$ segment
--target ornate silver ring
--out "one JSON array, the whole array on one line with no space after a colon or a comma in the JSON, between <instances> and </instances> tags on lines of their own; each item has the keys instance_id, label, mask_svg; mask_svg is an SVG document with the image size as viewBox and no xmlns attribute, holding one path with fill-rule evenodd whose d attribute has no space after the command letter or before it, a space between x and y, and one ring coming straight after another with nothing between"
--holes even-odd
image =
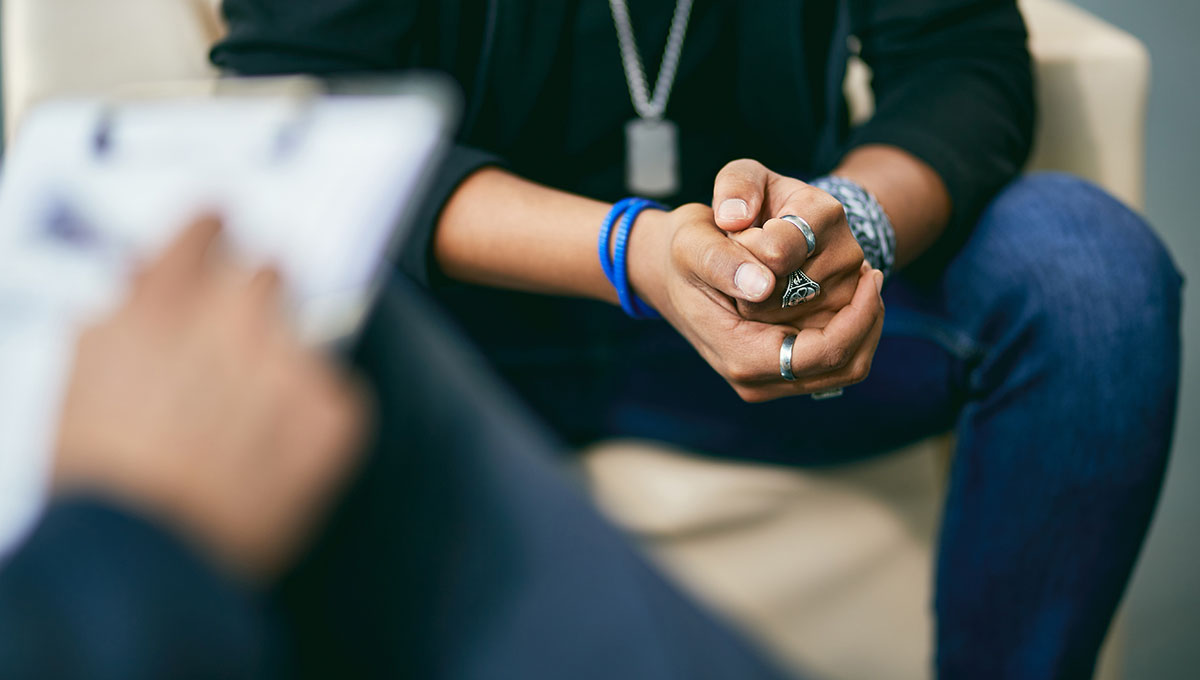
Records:
<instances>
[{"instance_id":1,"label":"ornate silver ring","mask_svg":"<svg viewBox=\"0 0 1200 680\"><path fill-rule=\"evenodd\" d=\"M808 301L820 294L821 290L820 284L810 278L801 270L797 270L789 275L787 285L782 297L782 308L793 307Z\"/></svg>"}]
</instances>

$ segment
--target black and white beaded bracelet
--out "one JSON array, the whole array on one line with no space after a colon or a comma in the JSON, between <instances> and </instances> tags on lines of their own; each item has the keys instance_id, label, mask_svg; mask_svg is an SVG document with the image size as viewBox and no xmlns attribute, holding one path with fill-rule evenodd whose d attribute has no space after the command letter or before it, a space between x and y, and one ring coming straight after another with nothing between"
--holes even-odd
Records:
<instances>
[{"instance_id":1,"label":"black and white beaded bracelet","mask_svg":"<svg viewBox=\"0 0 1200 680\"><path fill-rule=\"evenodd\" d=\"M842 202L851 231L864 251L864 257L870 265L882 271L886 278L893 270L895 258L895 234L893 226L877 199L864 188L849 179L828 174L813 181L809 184L826 192Z\"/></svg>"}]
</instances>

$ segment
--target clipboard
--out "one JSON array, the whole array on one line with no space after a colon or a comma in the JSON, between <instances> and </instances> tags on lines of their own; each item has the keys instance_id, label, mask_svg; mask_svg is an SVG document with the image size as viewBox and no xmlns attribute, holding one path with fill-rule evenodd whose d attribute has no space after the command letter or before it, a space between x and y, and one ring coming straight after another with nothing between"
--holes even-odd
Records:
<instances>
[{"instance_id":1,"label":"clipboard","mask_svg":"<svg viewBox=\"0 0 1200 680\"><path fill-rule=\"evenodd\" d=\"M10 149L0 185L0 328L36 307L38 313L76 324L110 309L122 297L136 263L151 258L201 211L221 215L234 253L250 264L274 264L284 276L291 314L303 339L313 345L335 345L354 337L366 316L396 244L406 236L411 208L425 188L431 166L445 149L458 110L454 91L440 80L421 77L396 80L346 81L287 88L291 96L254 96L255 89L279 92L279 87L240 84L230 96L113 101L98 99L52 102L33 112Z\"/></svg>"},{"instance_id":2,"label":"clipboard","mask_svg":"<svg viewBox=\"0 0 1200 680\"><path fill-rule=\"evenodd\" d=\"M420 79L337 82L289 79L281 97L277 79L235 82L232 96L123 101L93 99L49 103L32 113L9 151L0 185L0 561L35 524L46 496L58 414L69 377L76 334L85 323L121 302L138 262L153 258L201 211L221 214L233 252L248 264L274 264L283 275L291 315L304 342L333 348L357 335L381 281L391 271L390 254L407 232L410 215L449 136L458 109L454 90L440 80Z\"/></svg>"}]
</instances>

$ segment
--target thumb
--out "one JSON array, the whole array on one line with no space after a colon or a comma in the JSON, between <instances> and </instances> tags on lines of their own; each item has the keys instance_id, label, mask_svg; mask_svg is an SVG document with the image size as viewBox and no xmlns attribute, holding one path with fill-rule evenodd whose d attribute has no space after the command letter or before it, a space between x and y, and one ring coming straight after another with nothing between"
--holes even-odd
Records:
<instances>
[{"instance_id":1,"label":"thumb","mask_svg":"<svg viewBox=\"0 0 1200 680\"><path fill-rule=\"evenodd\" d=\"M769 175L767 168L757 161L746 159L739 159L726 164L717 175L714 183L713 208L717 225L727 231L740 231L754 225L761 211Z\"/></svg>"},{"instance_id":2,"label":"thumb","mask_svg":"<svg viewBox=\"0 0 1200 680\"><path fill-rule=\"evenodd\" d=\"M687 249L688 264L693 274L702 282L728 296L751 302L761 302L769 297L775 286L775 276L769 269L743 246L731 239L724 233L713 228L711 224L694 239Z\"/></svg>"}]
</instances>

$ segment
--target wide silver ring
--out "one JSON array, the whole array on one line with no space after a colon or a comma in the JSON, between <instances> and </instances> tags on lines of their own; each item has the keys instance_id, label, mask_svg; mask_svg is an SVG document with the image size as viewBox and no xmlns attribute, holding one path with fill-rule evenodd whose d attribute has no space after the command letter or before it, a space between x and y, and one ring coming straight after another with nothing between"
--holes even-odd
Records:
<instances>
[{"instance_id":1,"label":"wide silver ring","mask_svg":"<svg viewBox=\"0 0 1200 680\"><path fill-rule=\"evenodd\" d=\"M811 256L814 252L817 246L817 242L815 234L810 225L804 219L794 215L787 215L779 218L790 223L797 227L801 232L805 239L807 247L807 256Z\"/></svg>"},{"instance_id":2,"label":"wide silver ring","mask_svg":"<svg viewBox=\"0 0 1200 680\"><path fill-rule=\"evenodd\" d=\"M792 358L793 350L797 335L793 334L786 336L780 348L779 363L780 373L784 380L791 382L797 380L792 370Z\"/></svg>"},{"instance_id":3,"label":"wide silver ring","mask_svg":"<svg viewBox=\"0 0 1200 680\"><path fill-rule=\"evenodd\" d=\"M836 389L827 390L813 393L810 395L813 400L818 401L834 398L842 396L844 391L843 388L834 388Z\"/></svg>"},{"instance_id":4,"label":"wide silver ring","mask_svg":"<svg viewBox=\"0 0 1200 680\"><path fill-rule=\"evenodd\" d=\"M786 308L793 307L808 301L820 294L821 290L820 284L807 276L802 270L796 270L789 275L788 282L782 297L782 307Z\"/></svg>"}]
</instances>

